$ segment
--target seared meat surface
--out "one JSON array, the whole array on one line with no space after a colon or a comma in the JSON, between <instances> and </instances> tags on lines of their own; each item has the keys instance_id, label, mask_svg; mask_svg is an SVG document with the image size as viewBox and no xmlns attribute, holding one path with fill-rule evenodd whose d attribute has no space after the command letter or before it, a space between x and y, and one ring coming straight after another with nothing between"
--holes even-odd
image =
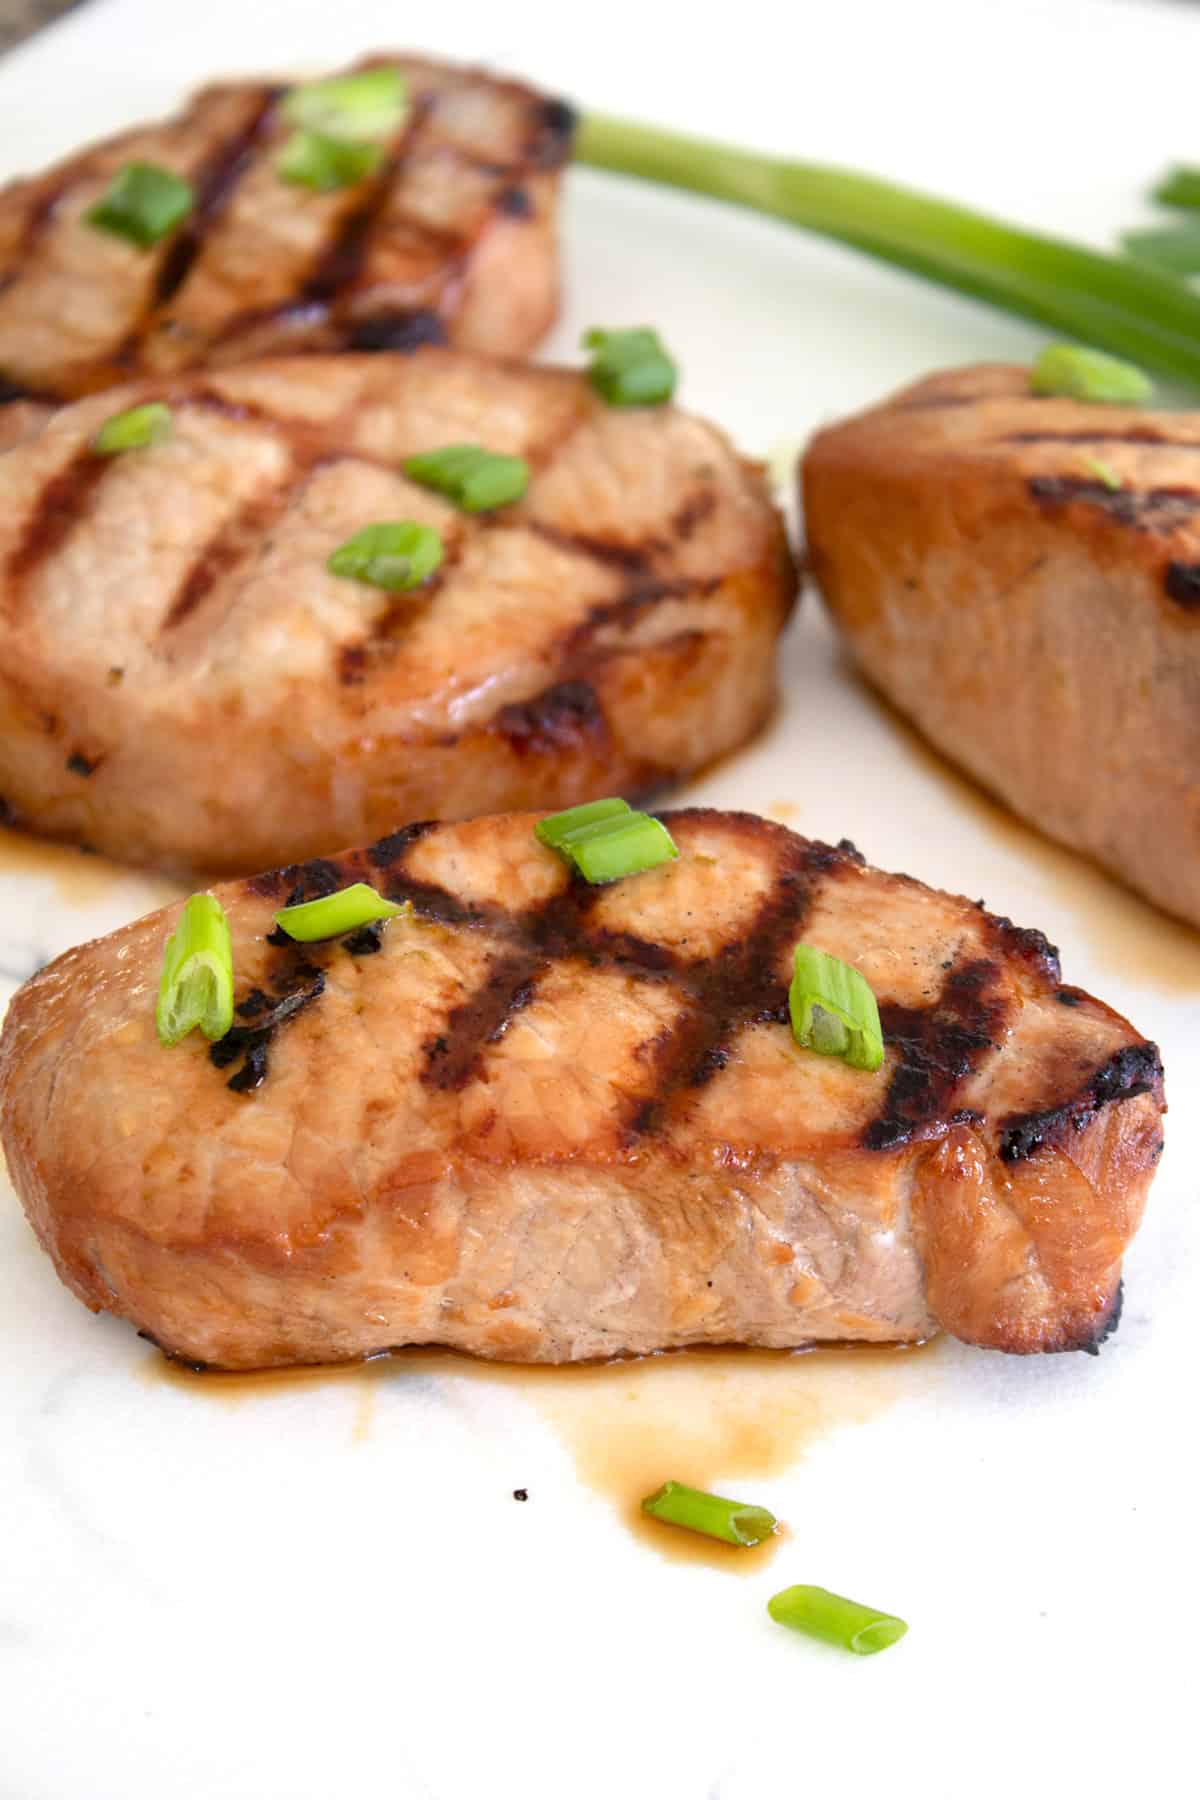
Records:
<instances>
[{"instance_id":1,"label":"seared meat surface","mask_svg":"<svg viewBox=\"0 0 1200 1800\"><path fill-rule=\"evenodd\" d=\"M742 462L717 429L671 408L609 409L581 375L426 349L411 354L299 358L122 389L63 409L0 457L0 793L20 822L129 861L241 873L378 835L416 817L455 817L525 805L547 810L609 792L653 790L742 743L763 721L773 701L775 644L794 597L794 571L760 471ZM528 458L533 474L523 502L471 516L401 474L406 455L466 441ZM328 555L364 525L407 517L437 528L447 546L443 567L419 589L394 594L328 573ZM151 398L169 401L174 423L167 442L107 459L89 449L94 432L111 413Z\"/></svg>"},{"instance_id":2,"label":"seared meat surface","mask_svg":"<svg viewBox=\"0 0 1200 1800\"><path fill-rule=\"evenodd\" d=\"M0 1121L12 1179L61 1276L89 1306L126 1316L177 1357L236 1368L348 1359L406 1343L438 1343L515 1361L566 1361L695 1344L918 1340L941 1327L975 1344L1022 1352L1092 1346L1113 1321L1122 1254L1137 1225L1161 1144L1162 1085L1157 1051L1106 1005L1062 983L1047 941L963 900L867 867L852 846L824 847L752 816L693 810L664 815L681 857L605 888L588 888L534 838L532 814L408 828L370 847L217 889L232 924L238 1021L230 1040L162 1048L155 1035L153 995L175 906L61 956L16 994L0 1044ZM872 1075L798 1048L785 1017L793 947L802 939L856 964L877 992L888 1052ZM270 939L276 908L361 879L413 907L381 928L317 946Z\"/></svg>"},{"instance_id":3,"label":"seared meat surface","mask_svg":"<svg viewBox=\"0 0 1200 1800\"><path fill-rule=\"evenodd\" d=\"M818 433L804 459L803 487L810 560L827 603L865 673L934 743L1020 814L1059 841L1089 854L1127 884L1193 924L1200 925L1200 413L1156 413L1031 396L1027 369L978 366L931 377L867 413Z\"/></svg>"},{"instance_id":4,"label":"seared meat surface","mask_svg":"<svg viewBox=\"0 0 1200 1800\"><path fill-rule=\"evenodd\" d=\"M284 182L275 167L292 128L279 109L288 86L272 80L207 87L175 118L128 131L0 191L0 393L71 398L148 373L164 375L286 351L399 348L431 340L514 357L530 350L553 321L558 291L555 213L559 171L570 151L572 116L564 104L480 71L401 55L369 59L403 71L410 107L376 175L328 193ZM151 163L189 180L196 197L192 214L158 244L146 250L88 225L83 216L129 162Z\"/></svg>"}]
</instances>

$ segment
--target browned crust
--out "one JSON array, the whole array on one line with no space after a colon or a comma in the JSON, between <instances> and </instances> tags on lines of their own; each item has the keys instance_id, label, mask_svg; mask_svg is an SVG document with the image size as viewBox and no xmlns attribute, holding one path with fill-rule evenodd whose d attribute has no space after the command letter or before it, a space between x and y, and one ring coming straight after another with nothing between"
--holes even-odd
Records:
<instances>
[{"instance_id":1,"label":"browned crust","mask_svg":"<svg viewBox=\"0 0 1200 1800\"><path fill-rule=\"evenodd\" d=\"M824 598L866 674L933 741L1018 812L1179 916L1200 925L1200 414L1143 412L1032 396L1024 369L986 366L937 374L872 410L817 433L804 458L803 492L810 562Z\"/></svg>"},{"instance_id":2,"label":"browned crust","mask_svg":"<svg viewBox=\"0 0 1200 1800\"><path fill-rule=\"evenodd\" d=\"M203 89L163 129L186 145L215 107L229 120L219 141L186 170L197 195L194 210L176 232L144 256L142 268L152 278L141 299L132 286L125 327L100 352L81 359L64 340L63 361L51 376L30 370L0 333L0 398L72 399L153 371L169 372L281 353L352 349L406 349L436 341L495 354L522 355L533 348L554 320L558 297L555 211L560 170L570 154L575 115L564 103L482 71L400 54L367 58L359 67L398 62L408 73L414 104L379 174L332 200L323 198L327 227L291 290L265 305L232 306L226 317L191 318L186 304L196 284L207 276L208 258L243 184L277 157L283 133L278 108L288 85L275 81L219 84ZM471 218L449 233L413 212L396 211L397 175L437 128L441 91L481 85L523 117L521 142L502 158L453 137L436 138L436 154L457 163L479 183L480 198ZM35 178L0 189L0 290L15 296L44 243L58 230L63 200L113 166L113 154L139 137L130 132L82 150ZM403 247L402 264L412 273L406 290L373 275L372 253L384 240ZM306 194L279 184L278 205L303 206Z\"/></svg>"},{"instance_id":3,"label":"browned crust","mask_svg":"<svg viewBox=\"0 0 1200 1800\"><path fill-rule=\"evenodd\" d=\"M466 858L490 828L532 844L532 818L405 828L366 850L286 868L222 891L240 943L268 930L275 907L364 878L457 942L486 948L474 989L429 1023L416 1076L447 1135L412 1144L361 1192L335 1158L286 1222L250 1195L213 1197L199 1226L143 1214L138 1190L188 1192L191 1146L169 1141L118 1187L72 1176L90 1086L79 1025L113 967L147 994L167 921L159 914L57 960L15 996L0 1044L0 1124L13 1182L62 1277L89 1306L125 1314L176 1355L234 1366L340 1359L403 1341L440 1341L519 1361L598 1354L594 1333L574 1352L525 1304L490 1309L471 1285L454 1287L463 1237L446 1184L477 1208L474 1234L521 1234L530 1190L541 1195L542 1219L593 1220L610 1206L640 1222L648 1268L671 1268L671 1325L617 1347L646 1350L671 1342L721 1341L722 1316L738 1317L737 1282L754 1283L765 1251L785 1263L805 1249L802 1231L777 1204L797 1172L828 1198L869 1210L883 1192L902 1197L924 1271L926 1313L893 1327L866 1316L845 1317L844 1336L916 1337L939 1326L971 1343L1020 1353L1094 1347L1114 1317L1122 1255L1137 1226L1161 1148L1162 1074L1156 1050L1102 1004L1061 985L1052 959L982 914L977 936L952 957L948 980L994 955L993 975L960 982L956 1014L936 992L900 1037L887 1025L897 1008L880 992L890 1057L886 1075L860 1089L876 1106L840 1131L797 1101L748 1139L739 1127L734 1068L751 1031L786 1032L786 950L831 903L887 910L890 893L928 894L916 884L865 869L853 847L816 845L758 819L693 810L665 816L684 849L698 831L769 859L772 879L720 953L699 958L659 937L601 925L599 891L531 867L512 876L540 896L523 905L449 889L419 873L428 846L457 830ZM505 1034L561 970L613 971L683 1010L636 1047L587 1146L556 1150L554 1121L521 1153L503 1110L479 1114ZM193 1058L198 1108L212 1123L256 1103L245 1070L270 1085L277 1053L294 1070L293 1045L337 1041L335 982L348 950L379 972L371 946L281 944L260 952L255 986L241 997L242 1039L218 1071ZM1002 1046L1032 1008L1049 1034L1094 1019L1095 1037L1038 1047L1040 1135L1027 1129L1031 1111L985 1115L962 1104L991 1062L1024 1054ZM399 1285L410 1295L379 1342L362 1311ZM923 1087L931 1099L896 1127L894 1094ZM809 1342L812 1329L768 1323L759 1342ZM945 895L947 932L961 933L974 909ZM197 1301L208 1295L220 1319L215 1337L196 1326ZM770 1222L768 1243L750 1248L752 1217ZM464 1136L460 1110L470 1090L476 1123ZM254 1029L265 1032L260 1072L252 1068ZM725 1136L704 1124L722 1104ZM423 1296L442 1292L432 1323ZM56 1090L54 1136L44 1125Z\"/></svg>"}]
</instances>

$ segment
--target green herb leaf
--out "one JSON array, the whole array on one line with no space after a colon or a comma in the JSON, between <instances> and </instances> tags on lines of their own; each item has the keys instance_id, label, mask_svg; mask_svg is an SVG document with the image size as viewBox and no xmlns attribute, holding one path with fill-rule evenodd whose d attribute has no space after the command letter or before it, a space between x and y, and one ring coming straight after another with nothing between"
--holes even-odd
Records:
<instances>
[{"instance_id":1,"label":"green herb leaf","mask_svg":"<svg viewBox=\"0 0 1200 1800\"><path fill-rule=\"evenodd\" d=\"M838 1056L854 1068L870 1072L879 1069L884 1059L883 1039L876 999L864 977L850 965L812 946L801 944L795 950L794 974L789 991L789 1010L794 1037L801 1045L823 1055Z\"/></svg>"},{"instance_id":2,"label":"green herb leaf","mask_svg":"<svg viewBox=\"0 0 1200 1800\"><path fill-rule=\"evenodd\" d=\"M608 331L593 327L582 338L583 346L594 353L588 369L589 380L607 404L617 407L647 406L667 402L673 395L677 379L677 371L654 329L644 327L625 330Z\"/></svg>"},{"instance_id":3,"label":"green herb leaf","mask_svg":"<svg viewBox=\"0 0 1200 1800\"><path fill-rule=\"evenodd\" d=\"M282 180L321 192L336 191L356 184L375 171L381 164L384 152L378 144L349 142L310 131L297 131L290 136L276 162L276 172Z\"/></svg>"},{"instance_id":4,"label":"green herb leaf","mask_svg":"<svg viewBox=\"0 0 1200 1800\"><path fill-rule=\"evenodd\" d=\"M1184 209L1200 209L1200 168L1180 165L1169 171L1167 175L1152 192L1152 199L1160 205Z\"/></svg>"},{"instance_id":5,"label":"green herb leaf","mask_svg":"<svg viewBox=\"0 0 1200 1800\"><path fill-rule=\"evenodd\" d=\"M161 1043L170 1046L179 1042L197 1026L211 1042L224 1037L233 1021L233 962L229 925L222 906L211 894L201 893L191 896L185 904L176 930L165 945L156 1012L156 1027Z\"/></svg>"},{"instance_id":6,"label":"green herb leaf","mask_svg":"<svg viewBox=\"0 0 1200 1800\"><path fill-rule=\"evenodd\" d=\"M1135 230L1122 235L1121 244L1126 253L1138 260L1173 274L1185 276L1200 273L1200 222L1189 221L1182 224Z\"/></svg>"},{"instance_id":7,"label":"green herb leaf","mask_svg":"<svg viewBox=\"0 0 1200 1800\"><path fill-rule=\"evenodd\" d=\"M682 1527L739 1547L753 1547L772 1535L777 1529L777 1520L767 1509L720 1497L675 1481L667 1481L653 1494L642 1500L640 1509L647 1515L664 1522Z\"/></svg>"},{"instance_id":8,"label":"green herb leaf","mask_svg":"<svg viewBox=\"0 0 1200 1800\"><path fill-rule=\"evenodd\" d=\"M374 523L365 527L336 549L328 559L327 567L331 573L390 591L403 591L417 587L439 567L444 555L442 540L435 530L412 521Z\"/></svg>"},{"instance_id":9,"label":"green herb leaf","mask_svg":"<svg viewBox=\"0 0 1200 1800\"><path fill-rule=\"evenodd\" d=\"M105 456L150 446L163 441L170 435L172 424L170 408L163 403L149 402L127 410L112 416L103 424L92 439L91 448L95 454Z\"/></svg>"},{"instance_id":10,"label":"green herb leaf","mask_svg":"<svg viewBox=\"0 0 1200 1800\"><path fill-rule=\"evenodd\" d=\"M275 916L275 924L297 942L313 942L342 935L364 925L412 911L410 903L396 904L386 899L367 883L355 883L335 893L282 909Z\"/></svg>"},{"instance_id":11,"label":"green herb leaf","mask_svg":"<svg viewBox=\"0 0 1200 1800\"><path fill-rule=\"evenodd\" d=\"M87 223L110 234L119 236L141 248L153 247L170 233L191 211L194 201L193 188L188 182L171 171L149 163L131 162L117 172L103 196L82 215Z\"/></svg>"},{"instance_id":12,"label":"green herb leaf","mask_svg":"<svg viewBox=\"0 0 1200 1800\"><path fill-rule=\"evenodd\" d=\"M908 1627L903 1620L841 1597L821 1587L797 1585L777 1593L768 1603L768 1612L775 1621L789 1628L860 1655L874 1654L892 1645L906 1634Z\"/></svg>"},{"instance_id":13,"label":"green herb leaf","mask_svg":"<svg viewBox=\"0 0 1200 1800\"><path fill-rule=\"evenodd\" d=\"M494 509L520 499L527 490L530 469L524 458L490 452L479 446L464 444L409 456L402 464L405 474L421 485L445 495L465 512L476 513Z\"/></svg>"},{"instance_id":14,"label":"green herb leaf","mask_svg":"<svg viewBox=\"0 0 1200 1800\"><path fill-rule=\"evenodd\" d=\"M406 81L398 68L383 67L309 83L291 90L283 100L281 110L286 119L302 131L316 133L324 137L359 143L390 138L403 126L409 110Z\"/></svg>"},{"instance_id":15,"label":"green herb leaf","mask_svg":"<svg viewBox=\"0 0 1200 1800\"><path fill-rule=\"evenodd\" d=\"M665 826L652 816L629 808L622 799L606 799L573 808L540 821L535 827L535 836L568 859L591 885L604 884L645 871L677 857L679 853Z\"/></svg>"},{"instance_id":16,"label":"green herb leaf","mask_svg":"<svg viewBox=\"0 0 1200 1800\"><path fill-rule=\"evenodd\" d=\"M1069 344L1056 344L1045 347L1031 369L1030 387L1035 394L1045 396L1067 396L1080 401L1099 404L1132 405L1145 404L1153 395L1153 385L1141 369L1099 351Z\"/></svg>"}]
</instances>

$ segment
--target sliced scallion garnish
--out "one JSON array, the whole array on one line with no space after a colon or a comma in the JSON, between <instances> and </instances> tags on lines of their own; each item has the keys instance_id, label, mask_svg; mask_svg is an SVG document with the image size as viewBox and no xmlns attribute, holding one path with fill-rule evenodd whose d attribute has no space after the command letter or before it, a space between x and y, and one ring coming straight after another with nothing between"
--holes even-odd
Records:
<instances>
[{"instance_id":1,"label":"sliced scallion garnish","mask_svg":"<svg viewBox=\"0 0 1200 1800\"><path fill-rule=\"evenodd\" d=\"M412 908L406 904L390 902L367 883L355 883L337 892L281 909L275 916L275 924L297 942L314 942L342 935L374 922L390 918Z\"/></svg>"},{"instance_id":2,"label":"sliced scallion garnish","mask_svg":"<svg viewBox=\"0 0 1200 1800\"><path fill-rule=\"evenodd\" d=\"M633 407L662 404L673 396L678 373L655 331L647 327L612 331L595 328L584 334L582 345L594 353L587 372L591 384L610 406Z\"/></svg>"},{"instance_id":3,"label":"sliced scallion garnish","mask_svg":"<svg viewBox=\"0 0 1200 1800\"><path fill-rule=\"evenodd\" d=\"M640 1503L642 1512L660 1521L682 1527L739 1547L752 1547L762 1542L777 1530L777 1519L767 1509L724 1498L670 1479Z\"/></svg>"},{"instance_id":4,"label":"sliced scallion garnish","mask_svg":"<svg viewBox=\"0 0 1200 1800\"><path fill-rule=\"evenodd\" d=\"M112 416L101 426L91 441L91 449L95 454L107 456L157 444L169 436L172 422L170 409L165 403L151 402L127 410Z\"/></svg>"},{"instance_id":5,"label":"sliced scallion garnish","mask_svg":"<svg viewBox=\"0 0 1200 1800\"><path fill-rule=\"evenodd\" d=\"M797 1585L778 1592L767 1604L771 1619L789 1628L860 1655L877 1653L895 1643L906 1634L908 1627L903 1620L839 1596L819 1586Z\"/></svg>"},{"instance_id":6,"label":"sliced scallion garnish","mask_svg":"<svg viewBox=\"0 0 1200 1800\"><path fill-rule=\"evenodd\" d=\"M1083 402L1099 404L1132 405L1145 404L1153 395L1153 384L1140 368L1096 350L1069 344L1054 344L1046 347L1034 362L1029 376L1032 393L1042 396L1067 396Z\"/></svg>"},{"instance_id":7,"label":"sliced scallion garnish","mask_svg":"<svg viewBox=\"0 0 1200 1800\"><path fill-rule=\"evenodd\" d=\"M665 826L652 816L629 808L623 800L609 799L566 810L541 821L535 828L536 837L571 861L589 884L600 885L640 873L678 857L678 851Z\"/></svg>"},{"instance_id":8,"label":"sliced scallion garnish","mask_svg":"<svg viewBox=\"0 0 1200 1800\"><path fill-rule=\"evenodd\" d=\"M1105 460L1094 456L1084 456L1082 465L1092 477L1111 492L1118 492L1123 485L1120 477Z\"/></svg>"},{"instance_id":9,"label":"sliced scallion garnish","mask_svg":"<svg viewBox=\"0 0 1200 1800\"><path fill-rule=\"evenodd\" d=\"M131 162L117 172L103 195L83 215L86 222L96 228L123 238L141 248L153 247L172 231L191 211L195 195L191 184L171 171L150 163Z\"/></svg>"},{"instance_id":10,"label":"sliced scallion garnish","mask_svg":"<svg viewBox=\"0 0 1200 1800\"><path fill-rule=\"evenodd\" d=\"M324 137L360 143L392 137L404 122L408 111L407 85L399 68L381 67L348 75L328 78L293 88L285 97L280 108L287 120L304 132L316 133Z\"/></svg>"},{"instance_id":11,"label":"sliced scallion garnish","mask_svg":"<svg viewBox=\"0 0 1200 1800\"><path fill-rule=\"evenodd\" d=\"M412 521L379 522L365 527L337 548L328 559L327 568L335 575L390 591L402 591L417 587L437 569L445 551L439 534L431 528Z\"/></svg>"},{"instance_id":12,"label":"sliced scallion garnish","mask_svg":"<svg viewBox=\"0 0 1200 1800\"><path fill-rule=\"evenodd\" d=\"M529 480L529 466L523 458L491 452L479 446L464 444L416 454L405 459L402 465L405 474L419 484L445 495L464 511L475 514L515 502L525 494Z\"/></svg>"},{"instance_id":13,"label":"sliced scallion garnish","mask_svg":"<svg viewBox=\"0 0 1200 1800\"><path fill-rule=\"evenodd\" d=\"M542 843L553 849L562 849L572 833L597 823L619 817L628 817L632 811L625 799L613 797L579 805L540 820L535 827L535 834Z\"/></svg>"},{"instance_id":14,"label":"sliced scallion garnish","mask_svg":"<svg viewBox=\"0 0 1200 1800\"><path fill-rule=\"evenodd\" d=\"M222 906L210 893L193 894L184 905L176 930L165 944L156 1013L157 1036L166 1045L175 1045L198 1026L210 1042L225 1037L233 1022L233 962L229 925Z\"/></svg>"},{"instance_id":15,"label":"sliced scallion garnish","mask_svg":"<svg viewBox=\"0 0 1200 1800\"><path fill-rule=\"evenodd\" d=\"M380 167L384 152L380 145L373 143L356 143L312 131L298 130L290 135L276 161L276 172L282 180L321 192L331 192L356 184Z\"/></svg>"},{"instance_id":16,"label":"sliced scallion garnish","mask_svg":"<svg viewBox=\"0 0 1200 1800\"><path fill-rule=\"evenodd\" d=\"M852 1067L870 1072L879 1069L885 1057L877 1001L866 979L852 966L812 946L803 944L796 946L793 977L789 991L789 1009L793 1032L798 1043L823 1055L838 1056Z\"/></svg>"}]
</instances>

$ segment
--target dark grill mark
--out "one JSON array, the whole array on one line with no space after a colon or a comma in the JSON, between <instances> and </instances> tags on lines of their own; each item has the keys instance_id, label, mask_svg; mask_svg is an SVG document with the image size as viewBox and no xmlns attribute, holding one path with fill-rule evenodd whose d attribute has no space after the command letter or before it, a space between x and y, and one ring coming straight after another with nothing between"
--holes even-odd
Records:
<instances>
[{"instance_id":1,"label":"dark grill mark","mask_svg":"<svg viewBox=\"0 0 1200 1800\"><path fill-rule=\"evenodd\" d=\"M268 86L259 90L257 106L247 124L225 143L217 147L193 177L196 200L192 213L173 241L159 267L156 288L156 302L162 306L181 289L203 245L204 238L229 205L240 181L253 162L260 138L284 89Z\"/></svg>"},{"instance_id":2,"label":"dark grill mark","mask_svg":"<svg viewBox=\"0 0 1200 1800\"><path fill-rule=\"evenodd\" d=\"M89 759L80 752L76 751L70 754L66 761L66 767L69 772L85 777L90 777L100 764L101 758Z\"/></svg>"},{"instance_id":3,"label":"dark grill mark","mask_svg":"<svg viewBox=\"0 0 1200 1800\"><path fill-rule=\"evenodd\" d=\"M243 1093L256 1089L267 1078L271 1040L279 1028L317 999L325 988L325 973L300 959L292 971L287 992L275 997L264 995L261 989L254 988L236 1010L256 1022L233 1027L224 1037L209 1047L209 1058L216 1068L226 1068L240 1056L245 1057L242 1066L225 1084L233 1091Z\"/></svg>"},{"instance_id":4,"label":"dark grill mark","mask_svg":"<svg viewBox=\"0 0 1200 1800\"><path fill-rule=\"evenodd\" d=\"M582 554L605 565L622 570L631 575L646 575L653 556L669 547L660 540L652 538L639 543L625 543L585 533L562 530L542 520L523 520L525 527L556 547Z\"/></svg>"},{"instance_id":5,"label":"dark grill mark","mask_svg":"<svg viewBox=\"0 0 1200 1800\"><path fill-rule=\"evenodd\" d=\"M1119 431L1107 430L1100 432L1093 430L1056 431L1037 430L1007 434L997 441L1006 444L1031 444L1051 442L1075 445L1101 446L1114 443L1126 443L1163 446L1179 449L1200 451L1200 441L1171 438L1161 430L1150 426L1138 426Z\"/></svg>"},{"instance_id":6,"label":"dark grill mark","mask_svg":"<svg viewBox=\"0 0 1200 1800\"><path fill-rule=\"evenodd\" d=\"M164 632L179 628L221 580L233 574L239 566L253 561L262 553L264 537L286 512L305 469L294 460L269 487L250 496L199 551L167 609L162 628Z\"/></svg>"},{"instance_id":7,"label":"dark grill mark","mask_svg":"<svg viewBox=\"0 0 1200 1800\"><path fill-rule=\"evenodd\" d=\"M343 949L352 956L363 956L378 953L382 948L384 921L374 921L341 939Z\"/></svg>"},{"instance_id":8,"label":"dark grill mark","mask_svg":"<svg viewBox=\"0 0 1200 1800\"><path fill-rule=\"evenodd\" d=\"M386 351L408 353L427 345L444 345L448 339L445 326L438 312L427 308L406 312L384 312L355 321L349 328L347 346L352 350L368 352Z\"/></svg>"},{"instance_id":9,"label":"dark grill mark","mask_svg":"<svg viewBox=\"0 0 1200 1800\"><path fill-rule=\"evenodd\" d=\"M672 532L682 540L687 541L699 526L711 518L717 507L717 496L714 489L707 487L686 498L677 510L671 521Z\"/></svg>"},{"instance_id":10,"label":"dark grill mark","mask_svg":"<svg viewBox=\"0 0 1200 1800\"><path fill-rule=\"evenodd\" d=\"M1117 1331L1122 1317L1124 1298L1124 1290L1123 1281L1119 1279L1113 1300L1106 1317L1091 1341L1080 1346L1086 1354L1098 1356L1102 1345Z\"/></svg>"},{"instance_id":11,"label":"dark grill mark","mask_svg":"<svg viewBox=\"0 0 1200 1800\"><path fill-rule=\"evenodd\" d=\"M1169 598L1186 611L1200 611L1200 563L1186 563L1172 560L1167 566L1164 577L1165 590Z\"/></svg>"},{"instance_id":12,"label":"dark grill mark","mask_svg":"<svg viewBox=\"0 0 1200 1800\"><path fill-rule=\"evenodd\" d=\"M562 166L569 158L577 122L577 115L573 107L561 99L551 99L541 103L535 116L533 130L527 153L530 161L536 168L553 169Z\"/></svg>"},{"instance_id":13,"label":"dark grill mark","mask_svg":"<svg viewBox=\"0 0 1200 1800\"><path fill-rule=\"evenodd\" d=\"M1009 917L998 915L987 915L986 923L989 934L1002 955L1015 955L1028 964L1052 983L1057 983L1061 976L1059 951L1039 929L1017 927ZM981 902L980 910L986 912Z\"/></svg>"},{"instance_id":14,"label":"dark grill mark","mask_svg":"<svg viewBox=\"0 0 1200 1800\"><path fill-rule=\"evenodd\" d=\"M117 459L96 456L84 445L61 471L48 480L33 505L21 540L9 557L7 572L10 583L19 583L55 554L67 540L89 509L95 492Z\"/></svg>"},{"instance_id":15,"label":"dark grill mark","mask_svg":"<svg viewBox=\"0 0 1200 1800\"><path fill-rule=\"evenodd\" d=\"M1000 1156L1011 1163L1025 1159L1046 1143L1061 1143L1069 1131L1082 1132L1102 1105L1148 1093L1159 1093L1164 1073L1157 1046L1149 1041L1121 1048L1090 1079L1082 1091L1069 1101L1044 1111L1010 1116L1001 1129Z\"/></svg>"},{"instance_id":16,"label":"dark grill mark","mask_svg":"<svg viewBox=\"0 0 1200 1800\"><path fill-rule=\"evenodd\" d=\"M421 1078L425 1084L444 1091L462 1089L476 1074L488 1046L502 1038L514 1016L533 1000L543 959L527 951L518 950L496 956L481 986L467 1000L449 1012L444 1033L428 1041L424 1047L426 1061Z\"/></svg>"},{"instance_id":17,"label":"dark grill mark","mask_svg":"<svg viewBox=\"0 0 1200 1800\"><path fill-rule=\"evenodd\" d=\"M869 1150L890 1150L926 1132L947 1114L957 1089L994 1044L1007 1008L999 997L987 998L987 991L1001 971L991 960L975 959L951 970L932 1009L909 1008L885 1001L879 1009L886 1044L899 1050L899 1061L892 1074L881 1114L864 1129L861 1142Z\"/></svg>"},{"instance_id":18,"label":"dark grill mark","mask_svg":"<svg viewBox=\"0 0 1200 1800\"><path fill-rule=\"evenodd\" d=\"M530 700L501 707L492 721L493 729L520 753L551 755L578 748L588 739L598 744L607 738L607 722L594 688L586 681L572 680L552 686Z\"/></svg>"},{"instance_id":19,"label":"dark grill mark","mask_svg":"<svg viewBox=\"0 0 1200 1800\"><path fill-rule=\"evenodd\" d=\"M1097 480L1065 476L1031 477L1027 490L1038 503L1053 512L1076 501L1093 505L1118 523L1145 530L1168 529L1192 517L1200 508L1200 490L1177 486L1149 489L1138 489L1127 486L1114 490Z\"/></svg>"},{"instance_id":20,"label":"dark grill mark","mask_svg":"<svg viewBox=\"0 0 1200 1800\"><path fill-rule=\"evenodd\" d=\"M533 210L532 202L526 189L518 185L510 185L501 190L496 199L497 210L502 214L514 218L524 218L530 216Z\"/></svg>"}]
</instances>

